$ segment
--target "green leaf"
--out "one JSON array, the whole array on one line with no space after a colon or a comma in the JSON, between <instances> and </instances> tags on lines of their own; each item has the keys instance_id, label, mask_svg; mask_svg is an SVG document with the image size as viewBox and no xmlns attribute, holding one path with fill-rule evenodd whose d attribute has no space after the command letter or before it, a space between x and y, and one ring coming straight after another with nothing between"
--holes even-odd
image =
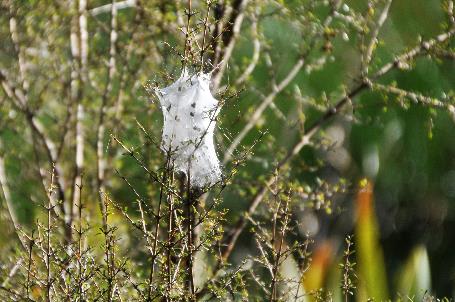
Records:
<instances>
[{"instance_id":1,"label":"green leaf","mask_svg":"<svg viewBox=\"0 0 455 302\"><path fill-rule=\"evenodd\" d=\"M431 291L431 276L430 265L426 247L421 245L415 247L411 252L407 260L398 274L398 291L400 295L409 297L417 301L421 301L426 291Z\"/></svg>"},{"instance_id":2,"label":"green leaf","mask_svg":"<svg viewBox=\"0 0 455 302\"><path fill-rule=\"evenodd\" d=\"M373 184L365 179L360 182L360 189L357 195L356 206L357 213L355 229L355 241L357 260L358 264L357 271L358 278L357 297L357 301L367 301L370 297L376 301L385 301L389 299L387 284L386 274L382 249L379 242L380 235L375 213L373 199Z\"/></svg>"}]
</instances>

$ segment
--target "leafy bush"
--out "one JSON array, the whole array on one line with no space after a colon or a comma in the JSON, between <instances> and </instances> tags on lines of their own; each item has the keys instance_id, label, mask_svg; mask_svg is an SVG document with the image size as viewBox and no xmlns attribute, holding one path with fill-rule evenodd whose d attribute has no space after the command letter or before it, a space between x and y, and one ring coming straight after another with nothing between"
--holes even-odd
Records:
<instances>
[{"instance_id":1,"label":"leafy bush","mask_svg":"<svg viewBox=\"0 0 455 302\"><path fill-rule=\"evenodd\" d=\"M0 18L0 184L2 189L0 298L5 301L349 301L440 301L429 294L447 295L454 289L451 268L439 263L448 273L435 275L431 253L448 256L453 240L442 237L447 249L432 248L432 227L450 226L453 200L455 142L451 138L455 116L454 81L454 1L346 1L335 0L281 1L130 1L9 1L2 3ZM424 234L417 231L424 219L432 221ZM388 234L399 234L399 245L387 241ZM214 147L224 170L220 178ZM414 205L399 208L408 197ZM197 76L179 78L183 70ZM432 292L432 280L441 281ZM172 89L157 89L176 82ZM436 202L420 201L431 196ZM209 100L209 90L218 101ZM204 78L211 76L210 89Z\"/></svg>"}]
</instances>

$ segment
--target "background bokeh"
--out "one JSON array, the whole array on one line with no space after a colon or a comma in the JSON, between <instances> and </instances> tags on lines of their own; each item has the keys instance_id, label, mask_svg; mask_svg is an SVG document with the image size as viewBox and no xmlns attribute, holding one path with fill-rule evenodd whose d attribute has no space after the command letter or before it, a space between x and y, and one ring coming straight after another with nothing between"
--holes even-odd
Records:
<instances>
[{"instance_id":1,"label":"background bokeh","mask_svg":"<svg viewBox=\"0 0 455 302\"><path fill-rule=\"evenodd\" d=\"M316 188L324 183L334 184L343 179L347 192L331 197L329 203L311 207L302 199L302 208L294 214L301 222L301 236L308 232L314 238L313 259L320 257L327 267L323 283L327 285L343 249L345 234L361 234L356 212L358 205L358 182L367 177L374 189L373 218L377 220L378 244L382 250L389 292L394 293L407 286L404 275L409 274L428 281L422 281L437 296L455 298L455 119L448 112L419 105L401 106L396 97L365 91L353 99L351 104L333 119L326 123L310 145L305 147L290 163L283 176L291 182ZM136 120L159 139L162 118L153 96L143 88L149 80L163 86L170 82L165 73L177 78L180 72L180 61L164 41L176 47L182 47L182 36L176 28L177 10L183 10L180 1L144 1L145 15L139 24L134 23L134 8L119 10L118 71L113 91L124 95L121 119L109 118L105 140L110 165L106 185L113 198L124 206L129 206L134 198L129 188L116 176L114 168L130 180L139 193L146 195L154 192L143 172L108 136L113 133L129 146L141 147L144 160L152 168L158 169L162 157L153 146L147 145ZM361 62L358 48L360 39L352 27L334 24L339 31L331 41L330 50L312 50L308 60L316 60L324 54L327 62L317 69L303 68L287 88L279 94L244 140L241 146L250 146L265 131L247 161L223 193L221 207L228 209L225 225L226 230L246 208L256 186L272 173L275 165L299 135L297 121L302 107L308 125L319 117L324 107L339 96L355 82ZM278 79L284 77L307 45L305 22L298 22L312 1L253 1L248 10L253 11L260 6L262 15L258 24L261 35L262 50L258 65L245 83L238 87L233 84L250 59L253 49L250 18L244 21L234 52L222 82L240 93L225 104L220 114L217 133L217 151L221 157L232 139L244 126L263 95L271 91L269 60ZM35 108L49 135L57 140L64 125L68 90L65 86L71 67L64 61L69 58L68 26L70 17L56 1L16 1L17 13L24 44L28 49L31 106ZM0 142L15 209L24 228L30 230L41 214L39 205L46 197L39 181L32 135L23 116L6 101L6 95L0 91ZM441 0L394 0L389 15L381 30L371 70L391 61L398 54L443 31L447 18ZM109 13L89 18L89 73L92 84L84 92L86 140L84 178L86 189L83 194L94 225L99 217L96 193L96 130L96 114L101 103L100 92L104 84L109 47ZM397 87L441 99L455 89L455 60L422 56L408 69L392 71L380 80L383 84L395 83ZM7 8L2 6L0 18L0 66L18 83L16 54L10 38ZM0 226L0 250L2 254L12 250L15 240L3 198L0 193L2 213ZM257 253L248 230L242 235L231 259L239 264L246 255ZM121 226L130 257L144 258L144 251L132 248L139 240L128 226ZM367 12L367 0L345 1L345 11ZM74 134L69 132L61 157L71 163ZM322 18L328 10L316 6L313 18ZM104 1L89 1L89 7L100 6ZM128 74L122 88L120 82L122 73ZM204 6L195 0L195 9L203 10ZM126 60L128 47L133 47L133 54ZM68 176L72 172L68 163ZM452 38L450 49L455 47Z\"/></svg>"}]
</instances>

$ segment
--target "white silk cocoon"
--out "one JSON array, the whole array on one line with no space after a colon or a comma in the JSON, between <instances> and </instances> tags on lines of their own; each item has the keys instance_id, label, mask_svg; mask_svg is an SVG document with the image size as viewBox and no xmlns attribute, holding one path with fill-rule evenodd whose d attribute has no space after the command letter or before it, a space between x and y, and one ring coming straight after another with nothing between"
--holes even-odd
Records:
<instances>
[{"instance_id":1,"label":"white silk cocoon","mask_svg":"<svg viewBox=\"0 0 455 302\"><path fill-rule=\"evenodd\" d=\"M190 177L190 186L195 187L206 187L214 184L221 179L220 163L216 154L213 137L217 116L219 112L218 102L212 95L209 88L210 80L210 75L199 73L191 76L184 70L179 79L169 86L161 89L156 89L155 92L158 97L163 114L164 121L161 146L164 152L169 152L174 166L174 170L183 172Z\"/></svg>"}]
</instances>

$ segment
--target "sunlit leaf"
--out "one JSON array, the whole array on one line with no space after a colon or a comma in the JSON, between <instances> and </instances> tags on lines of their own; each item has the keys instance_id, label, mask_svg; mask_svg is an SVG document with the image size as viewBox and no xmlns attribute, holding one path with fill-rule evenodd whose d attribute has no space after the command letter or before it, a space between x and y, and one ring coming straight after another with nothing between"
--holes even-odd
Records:
<instances>
[{"instance_id":1,"label":"sunlit leaf","mask_svg":"<svg viewBox=\"0 0 455 302\"><path fill-rule=\"evenodd\" d=\"M376 301L385 301L388 297L387 283L386 274L382 249L379 242L380 235L374 209L373 196L373 184L366 180L361 180L360 187L356 201L356 212L355 241L357 260L358 264L357 271L359 277L357 290L358 292L357 301L367 301L368 298L372 298Z\"/></svg>"},{"instance_id":2,"label":"sunlit leaf","mask_svg":"<svg viewBox=\"0 0 455 302\"><path fill-rule=\"evenodd\" d=\"M427 251L425 246L417 246L412 250L410 255L400 272L399 271L398 290L401 296L406 296L412 298L416 301L421 301L426 291L431 290L431 276L430 265Z\"/></svg>"},{"instance_id":3,"label":"sunlit leaf","mask_svg":"<svg viewBox=\"0 0 455 302\"><path fill-rule=\"evenodd\" d=\"M313 259L310 267L306 274L305 273L304 285L307 292L315 291L321 289L324 285L330 265L333 261L333 248L332 244L328 240L317 247L313 254Z\"/></svg>"}]
</instances>

